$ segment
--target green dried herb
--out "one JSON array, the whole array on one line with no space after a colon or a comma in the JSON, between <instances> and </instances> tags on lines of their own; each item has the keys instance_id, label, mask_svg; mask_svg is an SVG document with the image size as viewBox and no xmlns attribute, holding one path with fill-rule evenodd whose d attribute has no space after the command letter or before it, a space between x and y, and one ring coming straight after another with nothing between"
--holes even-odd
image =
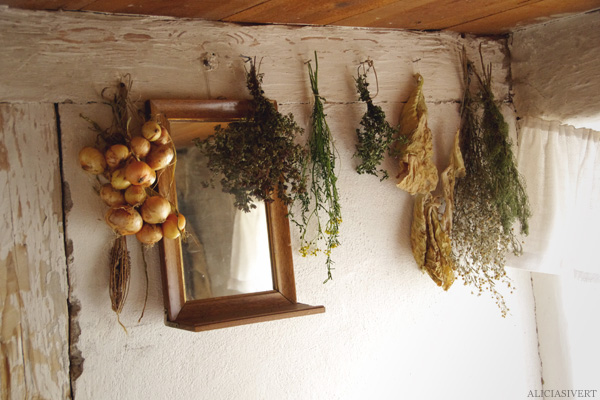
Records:
<instances>
[{"instance_id":1,"label":"green dried herb","mask_svg":"<svg viewBox=\"0 0 600 400\"><path fill-rule=\"evenodd\" d=\"M461 149L466 170L466 176L456 182L453 221L453 255L458 274L462 277L465 284L475 286L479 294L489 290L501 310L504 317L508 311L503 297L496 287L498 283L506 284L510 289L511 283L505 272L506 254L510 251L518 255L522 250L520 243L510 226L516 219L520 220L523 234L527 232L527 220L531 214L529 208L523 182L516 168L510 142L508 138L508 127L491 92L491 68L484 69L484 79L480 78L472 64L463 53L465 89L462 107ZM477 97L471 94L472 75L477 77L480 86Z\"/></svg>"},{"instance_id":2,"label":"green dried herb","mask_svg":"<svg viewBox=\"0 0 600 400\"><path fill-rule=\"evenodd\" d=\"M389 177L388 172L382 168L378 170L378 166L382 163L386 152L390 155L393 155L395 146L401 145L405 143L407 139L405 136L398 136L398 130L394 128L387 122L385 113L380 106L374 105L368 88L367 75L368 70L372 68L377 82L377 77L372 60L367 60L359 65L357 77L355 81L360 100L366 103L367 109L360 122L361 128L356 130L358 140L354 157L361 158L361 163L356 167L356 171L360 174L366 173L376 176L381 173L381 181Z\"/></svg>"},{"instance_id":3,"label":"green dried herb","mask_svg":"<svg viewBox=\"0 0 600 400\"><path fill-rule=\"evenodd\" d=\"M297 195L305 191L302 180L302 166L307 153L301 145L295 143L296 136L304 132L295 122L292 114L284 115L278 112L273 102L266 98L261 86L263 75L258 73L255 60L247 58L250 68L246 72L246 84L253 98L249 115L243 120L230 123L227 127L217 126L213 135L202 141L196 141L196 145L204 152L208 159L208 168L217 176L221 176L222 191L235 195L234 205L245 212L256 207L254 201L272 202L274 193L287 205L291 205Z\"/></svg>"},{"instance_id":4,"label":"green dried herb","mask_svg":"<svg viewBox=\"0 0 600 400\"><path fill-rule=\"evenodd\" d=\"M318 244L321 240L325 240L325 248L327 272L326 282L332 279L333 261L331 257L331 250L340 245L339 238L339 226L342 221L337 184L337 177L335 173L336 152L331 132L325 118L323 100L318 91L318 59L315 51L315 66L314 71L310 62L307 63L311 85L314 97L314 105L312 115L311 135L308 142L309 150L309 158L304 166L303 173L304 178L307 183L307 192L301 194L298 198L301 204L301 223L294 220L300 229L301 243L301 252L303 256L316 254L319 250ZM317 225L317 233L311 240L308 236L308 227L314 217ZM327 214L327 221L323 226L319 215L323 212Z\"/></svg>"},{"instance_id":5,"label":"green dried herb","mask_svg":"<svg viewBox=\"0 0 600 400\"><path fill-rule=\"evenodd\" d=\"M483 79L477 74L481 87L481 100L483 108L483 113L481 123L481 134L486 158L489 164L489 169L494 172L490 175L489 189L493 194L494 203L499 212L504 233L510 232L513 224L517 219L520 223L521 232L528 235L528 220L531 216L524 180L518 171L512 149L512 144L509 138L509 127L500 111L498 103L494 100L494 96L491 89L491 64L485 69L482 59Z\"/></svg>"}]
</instances>

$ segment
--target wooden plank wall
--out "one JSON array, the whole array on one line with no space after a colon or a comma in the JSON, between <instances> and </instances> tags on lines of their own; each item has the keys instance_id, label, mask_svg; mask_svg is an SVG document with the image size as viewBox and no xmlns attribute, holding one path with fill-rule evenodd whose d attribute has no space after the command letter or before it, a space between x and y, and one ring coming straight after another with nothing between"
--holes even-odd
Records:
<instances>
[{"instance_id":1,"label":"wooden plank wall","mask_svg":"<svg viewBox=\"0 0 600 400\"><path fill-rule=\"evenodd\" d=\"M0 375L2 383L2 399L61 399L69 397L68 321L66 263L64 245L62 201L58 141L54 108L52 104L0 104L0 271L0 308L1 318L0 341Z\"/></svg>"}]
</instances>

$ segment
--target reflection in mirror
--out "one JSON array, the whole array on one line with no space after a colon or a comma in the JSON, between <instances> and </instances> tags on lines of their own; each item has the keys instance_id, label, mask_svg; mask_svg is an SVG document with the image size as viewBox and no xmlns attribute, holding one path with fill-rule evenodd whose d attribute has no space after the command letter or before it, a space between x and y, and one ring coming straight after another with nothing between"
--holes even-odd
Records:
<instances>
[{"instance_id":1,"label":"reflection in mirror","mask_svg":"<svg viewBox=\"0 0 600 400\"><path fill-rule=\"evenodd\" d=\"M257 204L257 208L248 213L235 208L232 196L221 191L217 183L216 187L205 187L201 184L210 180L212 173L208 168L206 158L192 142L177 146L177 166L175 174L178 208L186 217L188 234L187 239L182 245L182 254L186 297L190 299L200 299L272 290L274 290L268 236L266 210L264 203ZM174 137L179 137L178 123L171 123L171 132ZM193 132L194 122L186 124L186 128Z\"/></svg>"},{"instance_id":2,"label":"reflection in mirror","mask_svg":"<svg viewBox=\"0 0 600 400\"><path fill-rule=\"evenodd\" d=\"M168 166L158 177L158 190L184 214L188 222L186 229L190 234L187 240L165 238L160 241L161 267L166 315L166 324L173 327L195 331L202 331L271 320L321 313L325 312L324 306L311 306L297 302L287 207L275 196L273 202L258 204L254 212L244 213L233 206L233 196L222 192L217 178L216 188L205 188L202 184L211 174L200 151L192 142L197 138L202 140L213 134L216 125L223 125L245 118L252 103L242 100L150 100L147 104L149 117L157 118L169 131L177 151L177 166Z\"/></svg>"}]
</instances>

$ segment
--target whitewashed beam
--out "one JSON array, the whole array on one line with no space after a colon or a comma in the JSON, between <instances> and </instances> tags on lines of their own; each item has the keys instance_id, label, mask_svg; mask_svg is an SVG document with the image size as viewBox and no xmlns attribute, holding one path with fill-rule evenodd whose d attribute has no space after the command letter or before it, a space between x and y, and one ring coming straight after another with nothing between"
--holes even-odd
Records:
<instances>
[{"instance_id":1,"label":"whitewashed beam","mask_svg":"<svg viewBox=\"0 0 600 400\"><path fill-rule=\"evenodd\" d=\"M67 294L68 290L64 244L60 165L54 106L47 104L28 104L16 105L0 104L0 327L0 372L2 384L2 399L64 399L70 396L69 371Z\"/></svg>"}]
</instances>

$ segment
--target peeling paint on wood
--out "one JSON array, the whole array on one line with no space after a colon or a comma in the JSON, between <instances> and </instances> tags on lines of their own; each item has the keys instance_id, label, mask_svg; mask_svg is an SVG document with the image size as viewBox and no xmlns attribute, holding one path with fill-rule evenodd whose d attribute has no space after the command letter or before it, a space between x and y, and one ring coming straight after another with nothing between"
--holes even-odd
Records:
<instances>
[{"instance_id":1,"label":"peeling paint on wood","mask_svg":"<svg viewBox=\"0 0 600 400\"><path fill-rule=\"evenodd\" d=\"M1 316L0 345L2 352L0 359L0 375L2 379L2 399L60 399L69 398L67 332L68 315L66 307L67 286L65 257L62 230L62 205L56 129L53 106L48 104L7 105L0 104L0 147L10 169L0 168L0 196L2 200L0 211L0 307Z\"/></svg>"},{"instance_id":2,"label":"peeling paint on wood","mask_svg":"<svg viewBox=\"0 0 600 400\"><path fill-rule=\"evenodd\" d=\"M82 12L37 12L7 9L0 13L0 43L4 56L0 58L1 86L0 101L86 102L98 99L99 91L123 74L132 72L135 94L145 98L176 96L180 98L233 98L246 97L243 55L261 59L261 72L265 74L264 89L268 96L284 103L308 103L311 98L305 62L314 57L314 50L319 54L320 76L327 77L320 84L320 91L331 102L357 102L353 79L358 64L369 57L375 61L380 83L379 101L401 102L406 100L412 84L412 75L417 72L428 74L427 100L460 100L463 77L458 67L454 74L447 66L460 66L459 59L463 45L467 46L474 60L478 58L477 45L483 44L486 61L494 64L493 72L499 99L507 97L506 82L508 70L504 64L503 41L465 36L447 32L426 33L392 30L343 27L291 26L242 26L226 23L143 16L104 15ZM207 72L200 60L207 52L214 55L219 67Z\"/></svg>"}]
</instances>

